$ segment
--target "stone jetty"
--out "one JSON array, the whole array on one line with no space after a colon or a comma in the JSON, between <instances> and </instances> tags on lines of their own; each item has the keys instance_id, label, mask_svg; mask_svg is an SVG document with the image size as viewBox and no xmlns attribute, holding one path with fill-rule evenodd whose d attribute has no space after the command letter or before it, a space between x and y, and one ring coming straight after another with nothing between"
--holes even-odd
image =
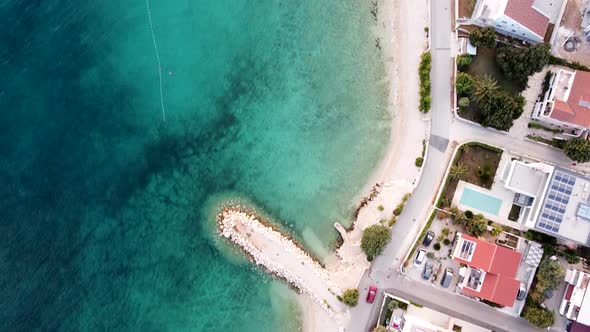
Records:
<instances>
[{"instance_id":1,"label":"stone jetty","mask_svg":"<svg viewBox=\"0 0 590 332\"><path fill-rule=\"evenodd\" d=\"M270 273L286 281L323 308L333 317L344 309L342 305L335 296L343 293L336 284L331 280L329 272L325 269L290 238L259 221L255 215L244 211L238 207L225 207L216 218L220 234L239 247L257 264Z\"/></svg>"}]
</instances>

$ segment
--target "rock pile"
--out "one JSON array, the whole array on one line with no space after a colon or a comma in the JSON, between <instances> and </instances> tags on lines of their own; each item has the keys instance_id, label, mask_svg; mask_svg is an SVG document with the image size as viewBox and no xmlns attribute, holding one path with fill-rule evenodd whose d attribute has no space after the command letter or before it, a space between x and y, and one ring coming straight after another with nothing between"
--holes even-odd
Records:
<instances>
[{"instance_id":1,"label":"rock pile","mask_svg":"<svg viewBox=\"0 0 590 332\"><path fill-rule=\"evenodd\" d=\"M262 266L271 273L283 279L310 297L327 311L333 318L335 314L326 301L321 298L306 281L296 275L282 264L272 259L259 248L248 238L250 234L257 233L266 240L280 245L285 251L298 259L313 272L314 276L322 281L322 285L327 286L331 293L340 295L343 292L331 280L327 271L316 261L309 255L296 245L292 240L271 228L258 221L255 216L239 210L238 209L226 208L218 215L217 222L221 235L228 239L250 255L256 264Z\"/></svg>"}]
</instances>

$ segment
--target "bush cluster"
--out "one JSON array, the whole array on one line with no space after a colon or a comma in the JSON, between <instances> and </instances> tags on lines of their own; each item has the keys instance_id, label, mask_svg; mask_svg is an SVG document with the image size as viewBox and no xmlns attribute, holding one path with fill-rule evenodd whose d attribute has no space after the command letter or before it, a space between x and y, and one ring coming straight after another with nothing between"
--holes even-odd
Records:
<instances>
[{"instance_id":1,"label":"bush cluster","mask_svg":"<svg viewBox=\"0 0 590 332\"><path fill-rule=\"evenodd\" d=\"M430 110L431 102L431 98L430 94L431 90L430 74L432 63L431 54L430 52L426 52L421 55L421 59L419 67L420 87L420 91L419 93L420 97L419 110L423 112L427 112Z\"/></svg>"},{"instance_id":2,"label":"bush cluster","mask_svg":"<svg viewBox=\"0 0 590 332\"><path fill-rule=\"evenodd\" d=\"M586 162L590 161L590 141L583 139L579 138L575 138L567 141L564 147L564 152L566 156L575 161L580 162Z\"/></svg>"},{"instance_id":3,"label":"bush cluster","mask_svg":"<svg viewBox=\"0 0 590 332\"><path fill-rule=\"evenodd\" d=\"M346 304L352 307L356 306L358 303L359 293L358 289L347 289L343 294L341 298L341 301Z\"/></svg>"},{"instance_id":4,"label":"bush cluster","mask_svg":"<svg viewBox=\"0 0 590 332\"><path fill-rule=\"evenodd\" d=\"M487 27L485 28L477 28L473 30L469 33L469 39L471 43L475 46L482 46L490 48L494 48L496 45L495 27Z\"/></svg>"},{"instance_id":5,"label":"bush cluster","mask_svg":"<svg viewBox=\"0 0 590 332\"><path fill-rule=\"evenodd\" d=\"M499 68L509 79L517 81L524 86L526 86L529 76L542 70L544 66L548 64L551 57L549 44L541 43L527 48L509 47L501 47L497 49L496 62Z\"/></svg>"}]
</instances>

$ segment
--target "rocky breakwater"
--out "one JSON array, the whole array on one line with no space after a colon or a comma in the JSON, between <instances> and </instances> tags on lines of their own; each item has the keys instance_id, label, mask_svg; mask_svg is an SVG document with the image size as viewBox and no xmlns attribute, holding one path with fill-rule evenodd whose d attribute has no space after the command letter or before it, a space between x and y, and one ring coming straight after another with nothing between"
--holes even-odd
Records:
<instances>
[{"instance_id":1,"label":"rocky breakwater","mask_svg":"<svg viewBox=\"0 0 590 332\"><path fill-rule=\"evenodd\" d=\"M272 274L288 282L323 308L333 317L342 306L340 302L336 300L336 295L341 295L342 291L331 279L329 273L314 259L297 245L293 240L259 221L253 214L243 211L237 207L223 209L217 217L217 221L220 234L242 249L256 264L262 267Z\"/></svg>"}]
</instances>

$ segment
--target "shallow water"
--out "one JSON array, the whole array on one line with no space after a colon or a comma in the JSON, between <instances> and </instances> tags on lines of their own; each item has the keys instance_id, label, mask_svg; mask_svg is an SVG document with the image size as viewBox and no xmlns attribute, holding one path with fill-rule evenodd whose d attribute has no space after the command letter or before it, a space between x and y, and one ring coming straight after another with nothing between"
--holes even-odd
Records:
<instances>
[{"instance_id":1,"label":"shallow water","mask_svg":"<svg viewBox=\"0 0 590 332\"><path fill-rule=\"evenodd\" d=\"M322 256L334 240L333 221L348 222L352 201L383 153L389 134L385 73L370 27L375 24L368 4L333 0L300 2L268 1L150 1L151 14L161 66L166 123L162 118L157 61L144 1L6 1L0 4L0 68L4 76L0 83L0 294L0 331L62 330L185 331L269 331L298 329L291 321L297 314L285 314L275 308L293 308L292 300L278 295L268 277L230 252L212 236L212 207L231 197L244 197L274 218Z\"/></svg>"}]
</instances>

